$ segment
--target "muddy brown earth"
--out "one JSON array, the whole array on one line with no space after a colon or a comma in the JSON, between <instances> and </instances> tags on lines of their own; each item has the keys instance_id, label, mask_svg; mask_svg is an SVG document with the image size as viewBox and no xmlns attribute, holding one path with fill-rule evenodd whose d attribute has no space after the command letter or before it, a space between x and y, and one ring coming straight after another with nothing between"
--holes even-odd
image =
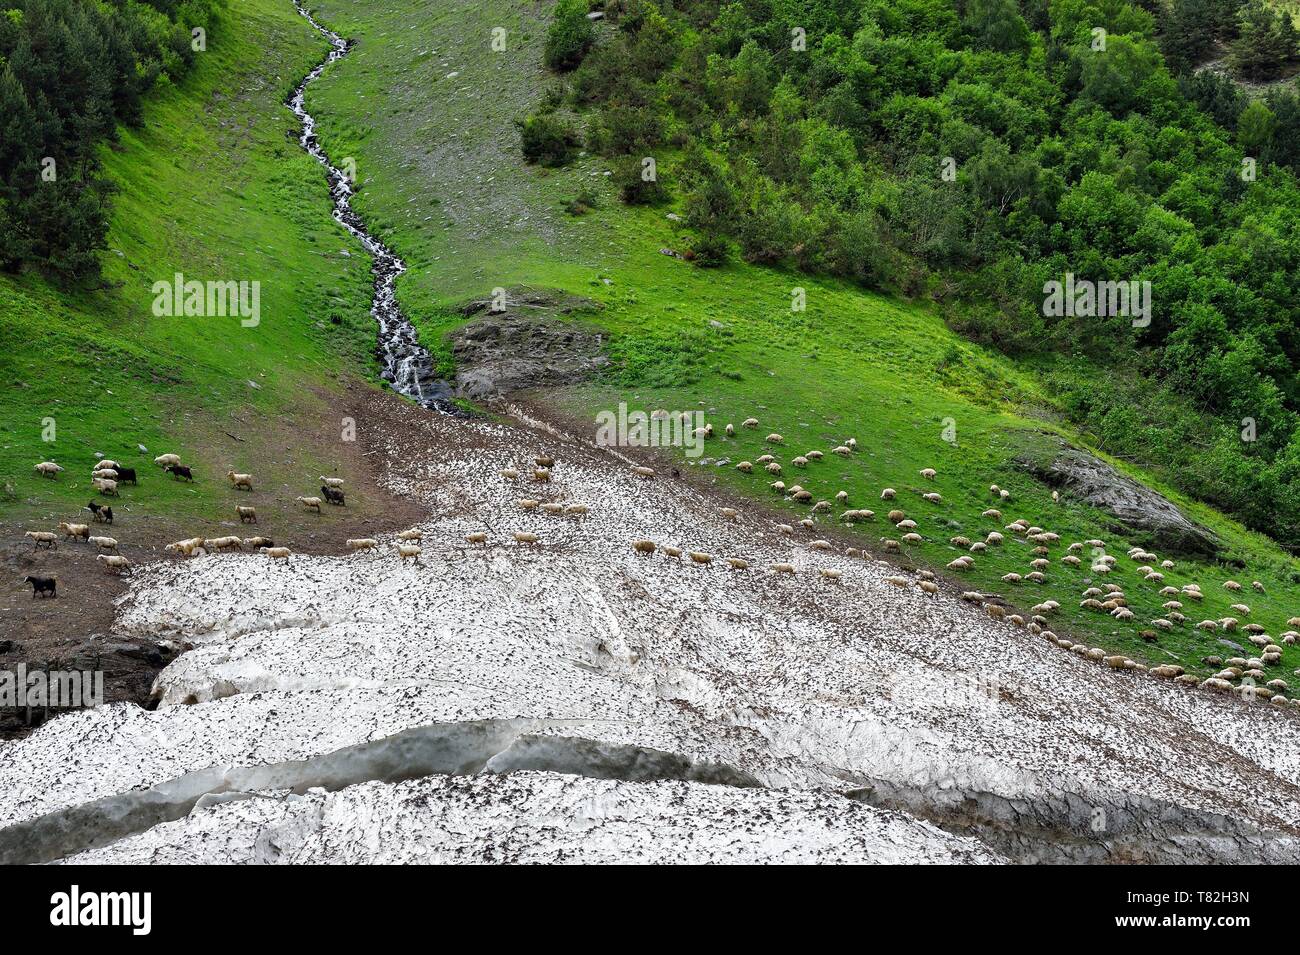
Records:
<instances>
[{"instance_id":1,"label":"muddy brown earth","mask_svg":"<svg viewBox=\"0 0 1300 955\"><path fill-rule=\"evenodd\" d=\"M326 509L321 515L299 508L293 498L311 492L319 472L305 473L301 490L275 483L248 493L230 492L231 503L256 506L258 525L240 525L234 520L189 522L154 513L126 513L118 505L113 526L93 522L89 512L64 514L55 521L0 520L0 671L17 672L17 668L103 672L103 702L127 701L148 707L155 676L185 648L173 642L125 638L113 632L117 604L127 590L128 576L109 573L86 542L61 539L54 549L36 548L22 535L29 530L54 530L58 520L91 524L91 534L116 537L120 553L138 567L156 561L179 561L163 549L171 542L195 536L267 536L299 553L337 554L346 552L346 538L369 537L409 526L428 516L418 502L394 495L380 486L378 437L402 425L405 400L359 381L346 380L342 394L329 394L319 410L296 413L291 421L263 422L251 415L233 418L207 430L234 445L252 444L289 461L275 464L292 467L293 446L331 449L346 480L347 507ZM59 711L53 708L0 708L0 739L23 737ZM35 597L25 576L57 576L57 597ZM338 442L338 419L344 414L357 421L356 442Z\"/></svg>"}]
</instances>

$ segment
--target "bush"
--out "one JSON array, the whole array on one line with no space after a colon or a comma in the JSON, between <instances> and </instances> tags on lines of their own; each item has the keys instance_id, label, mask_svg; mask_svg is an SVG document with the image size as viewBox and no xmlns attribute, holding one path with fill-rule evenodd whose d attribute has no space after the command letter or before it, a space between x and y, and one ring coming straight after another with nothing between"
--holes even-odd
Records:
<instances>
[{"instance_id":1,"label":"bush","mask_svg":"<svg viewBox=\"0 0 1300 955\"><path fill-rule=\"evenodd\" d=\"M613 179L623 201L629 204L653 204L661 201L666 197L666 192L657 178L645 179L643 158L629 156L621 159L615 165Z\"/></svg>"},{"instance_id":2,"label":"bush","mask_svg":"<svg viewBox=\"0 0 1300 955\"><path fill-rule=\"evenodd\" d=\"M700 267L705 268L717 267L725 264L730 254L730 245L724 237L710 234L703 234L693 243L690 252L690 260Z\"/></svg>"},{"instance_id":3,"label":"bush","mask_svg":"<svg viewBox=\"0 0 1300 955\"><path fill-rule=\"evenodd\" d=\"M520 130L522 154L527 162L550 167L560 166L570 161L581 140L577 132L566 120L555 114L531 115L518 124Z\"/></svg>"},{"instance_id":4,"label":"bush","mask_svg":"<svg viewBox=\"0 0 1300 955\"><path fill-rule=\"evenodd\" d=\"M595 31L591 21L587 20L585 4L578 0L561 0L556 8L553 22L548 30L543 53L544 64L549 68L561 71L572 70L580 64L595 42Z\"/></svg>"}]
</instances>

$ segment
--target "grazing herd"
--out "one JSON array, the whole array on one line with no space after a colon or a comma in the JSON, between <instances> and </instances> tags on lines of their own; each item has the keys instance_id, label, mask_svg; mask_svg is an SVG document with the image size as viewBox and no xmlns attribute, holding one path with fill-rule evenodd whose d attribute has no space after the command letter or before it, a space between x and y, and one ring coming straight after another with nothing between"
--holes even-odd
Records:
<instances>
[{"instance_id":1,"label":"grazing herd","mask_svg":"<svg viewBox=\"0 0 1300 955\"><path fill-rule=\"evenodd\" d=\"M119 553L117 538L91 535L91 524L60 522L56 531L27 531L24 536L33 542L33 549L56 550L61 535L64 540L82 541L99 551L97 559L109 573L120 573L130 568L131 562ZM259 536L244 538L229 535L215 538L195 537L165 545L164 552L187 558L206 553L248 549L266 554L270 557L287 560L291 554L287 547L277 546L270 537ZM92 487L103 497L120 497L119 486L123 484L139 485L136 470L109 459L100 459L91 470ZM343 478L321 476L321 497L298 497L297 502L320 513L322 503L343 507L346 503ZM194 472L176 453L166 453L155 458L153 463L176 480L195 482ZM33 597L57 597L57 577L29 575L24 581L33 586ZM85 507L95 524L114 525L113 506L92 499ZM226 475L233 490L251 492L254 488L253 474L235 472L232 468ZM37 474L55 480L65 469L54 461L44 461L33 467ZM250 505L236 505L235 514L241 524L258 524L256 508ZM353 545L377 542L349 541L347 545L354 550L365 549Z\"/></svg>"},{"instance_id":2,"label":"grazing herd","mask_svg":"<svg viewBox=\"0 0 1300 955\"><path fill-rule=\"evenodd\" d=\"M1257 656L1205 657L1202 662L1218 671L1204 681L1169 663L1148 668L1155 678L1300 708L1300 699L1288 699L1288 682L1269 674L1282 660L1283 647L1300 642L1300 616L1287 621L1294 628L1273 641L1259 624L1240 622L1252 612L1245 602L1232 605L1233 616L1190 623L1183 610L1205 598L1198 584L1168 585L1165 578L1177 565L1138 546L1126 552L1143 584L1165 598L1160 614L1139 635L1147 642L1186 625L1207 633L1239 630L1258 651ZM964 535L951 536L947 543L965 552L946 565L955 574L969 573L991 548L1006 549L1008 539L1017 538L1030 548L1024 571L1003 574L1000 581L1014 589L1048 586L1054 565L1104 581L1119 561L1098 538L1073 542L1053 556L1062 536L1019 518L974 540ZM1014 611L1001 596L967 589L960 599L979 606L993 619L1044 637L1056 645L1112 669L1149 671L1135 660L1059 636L1051 628L1051 618L1062 606L1056 599L1036 600L1026 616ZM811 490L781 481L782 465L771 452L734 465L741 474L752 475L758 467L775 479L769 487L787 500L808 505L810 516L798 522L806 530L817 526L813 516L841 509L839 519L845 526L876 521L876 511L848 506L849 492L839 491L832 500L816 500ZM267 537L196 537L170 544L164 550L182 557L246 548L288 562L292 552ZM1122 586L1101 582L1082 591L1079 607L1089 613L1105 614L1122 623L1137 617ZM924 543L919 525L898 505L899 490L884 486L879 499L894 503L885 519L895 527L894 535L878 539L885 553L902 553L903 546ZM130 567L115 538L91 535L89 525L64 522L57 527L65 539L80 540L95 548L107 572L120 572ZM715 555L638 538L631 541L632 552L646 559L658 553L671 560L710 566ZM135 471L103 459L93 468L92 479L101 496L116 496L119 483L137 483ZM295 503L320 515L324 505L346 506L343 478L321 476L319 495L297 497ZM558 518L583 519L588 505L526 497L516 498L518 509ZM550 455L537 455L530 469L506 468L499 473L506 481L550 485L556 462ZM892 575L884 583L936 597L941 589L932 571L918 570L913 577ZM422 531L411 529L396 534L393 544L399 562L420 563ZM193 472L173 453L154 460L176 479L194 480ZM52 577L28 576L35 597L55 597L56 581ZM824 460L826 452L813 449L789 459L790 466L805 470ZM731 554L716 559L732 572L745 573L755 568L751 558ZM60 535L46 531L27 531L34 548L56 549ZM233 491L252 492L254 476L229 470L226 475ZM354 553L376 552L381 544L376 538L347 539L347 549ZM96 523L113 524L112 507L92 501L87 506ZM916 499L926 510L944 504L939 491L916 489ZM839 568L819 567L815 574L825 585L841 585L844 573ZM847 458L856 454L857 440L849 438L827 450L830 454ZM541 537L533 531L515 530L510 535L516 545L537 545ZM258 523L255 507L237 504L235 511L241 525ZM794 562L769 563L769 574L794 576L798 572ZM47 460L34 468L43 476L55 480L64 468ZM991 484L988 494L1005 508L1013 495L1007 489ZM655 468L631 464L631 473L640 479L655 480ZM827 553L837 549L828 540L816 539L806 544L810 550ZM469 545L488 545L488 532L474 531L464 537ZM786 441L782 435L773 431L763 441L778 453ZM980 516L989 522L1005 520L999 507L987 507ZM731 506L718 512L725 521L738 522L741 513ZM1232 595L1246 590L1237 580L1227 580L1221 586ZM918 471L924 482L935 482L939 472L929 466ZM849 558L871 556L858 548L846 547L843 554ZM795 534L793 525L779 523L775 528L786 537ZM746 418L740 428L758 429L758 419ZM699 429L706 440L714 435L712 424ZM1251 589L1262 594L1264 584L1253 580ZM737 428L728 423L724 434L734 437Z\"/></svg>"}]
</instances>

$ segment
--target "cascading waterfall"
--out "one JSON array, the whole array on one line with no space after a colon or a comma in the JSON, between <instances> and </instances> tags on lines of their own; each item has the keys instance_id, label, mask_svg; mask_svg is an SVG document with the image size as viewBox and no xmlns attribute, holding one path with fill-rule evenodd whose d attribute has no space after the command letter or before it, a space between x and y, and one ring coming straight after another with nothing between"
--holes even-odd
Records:
<instances>
[{"instance_id":1,"label":"cascading waterfall","mask_svg":"<svg viewBox=\"0 0 1300 955\"><path fill-rule=\"evenodd\" d=\"M332 48L326 59L311 71L297 87L287 104L303 125L299 144L325 168L334 207L332 216L357 238L372 256L375 292L371 312L378 325L378 355L383 367L382 377L398 392L429 408L450 411L452 394L449 384L436 376L431 356L418 342L416 330L401 310L395 295L395 281L406 269L405 262L368 231L350 203L354 190L348 175L330 161L317 140L315 119L305 110L305 90L327 67L350 52L352 43L318 23L298 0L293 0L296 10L330 42Z\"/></svg>"}]
</instances>

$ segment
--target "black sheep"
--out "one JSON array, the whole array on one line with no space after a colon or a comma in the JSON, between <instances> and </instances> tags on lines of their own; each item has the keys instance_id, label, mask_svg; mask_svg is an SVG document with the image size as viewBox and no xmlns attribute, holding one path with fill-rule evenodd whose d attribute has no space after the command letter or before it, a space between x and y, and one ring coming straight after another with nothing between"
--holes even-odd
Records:
<instances>
[{"instance_id":1,"label":"black sheep","mask_svg":"<svg viewBox=\"0 0 1300 955\"><path fill-rule=\"evenodd\" d=\"M39 594L44 594L48 593L49 597L56 597L56 578L52 577L42 577L29 575L25 577L25 582L31 583L33 587L33 599Z\"/></svg>"},{"instance_id":2,"label":"black sheep","mask_svg":"<svg viewBox=\"0 0 1300 955\"><path fill-rule=\"evenodd\" d=\"M193 478L192 472L190 467L182 465L169 465L166 470L176 478L184 478L192 482Z\"/></svg>"},{"instance_id":3,"label":"black sheep","mask_svg":"<svg viewBox=\"0 0 1300 955\"><path fill-rule=\"evenodd\" d=\"M116 480L120 482L128 482L138 485L138 482L135 469L131 468L124 468L120 467L115 469L117 475Z\"/></svg>"},{"instance_id":4,"label":"black sheep","mask_svg":"<svg viewBox=\"0 0 1300 955\"><path fill-rule=\"evenodd\" d=\"M345 506L345 499L344 492L336 488L323 485L320 489L325 501L334 505Z\"/></svg>"},{"instance_id":5,"label":"black sheep","mask_svg":"<svg viewBox=\"0 0 1300 955\"><path fill-rule=\"evenodd\" d=\"M105 506L101 508L101 512L104 522L112 526L114 518L112 506Z\"/></svg>"}]
</instances>

